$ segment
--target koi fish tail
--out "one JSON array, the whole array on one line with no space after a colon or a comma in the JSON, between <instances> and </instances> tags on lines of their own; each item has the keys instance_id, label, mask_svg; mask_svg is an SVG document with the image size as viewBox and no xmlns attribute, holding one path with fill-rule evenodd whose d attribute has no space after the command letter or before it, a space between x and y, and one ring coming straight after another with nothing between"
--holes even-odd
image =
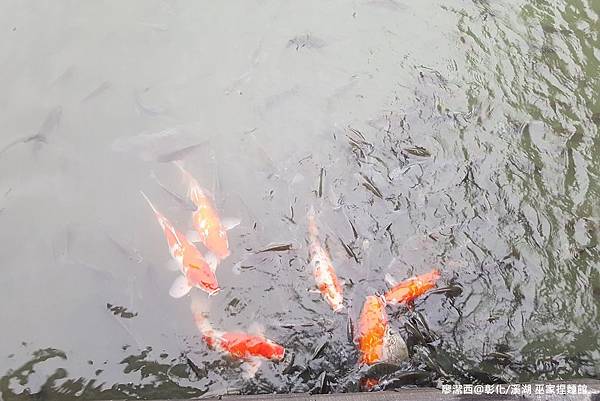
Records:
<instances>
[{"instance_id":1,"label":"koi fish tail","mask_svg":"<svg viewBox=\"0 0 600 401\"><path fill-rule=\"evenodd\" d=\"M200 202L203 197L204 197L204 193L198 184L196 180L184 167L182 162L178 160L173 162L179 169L182 172L184 179L188 185L187 195L197 207Z\"/></svg>"},{"instance_id":2,"label":"koi fish tail","mask_svg":"<svg viewBox=\"0 0 600 401\"><path fill-rule=\"evenodd\" d=\"M189 185L193 179L193 178L189 172L184 168L183 163L182 161L178 160L177 161L173 161L173 164L181 171L184 181L184 182L188 184L188 197L189 195L190 186Z\"/></svg>"},{"instance_id":3,"label":"koi fish tail","mask_svg":"<svg viewBox=\"0 0 600 401\"><path fill-rule=\"evenodd\" d=\"M182 172L184 176L188 176L189 174L185 169L183 166L183 162L180 160L175 160L174 162L173 160L173 164Z\"/></svg>"},{"instance_id":4,"label":"koi fish tail","mask_svg":"<svg viewBox=\"0 0 600 401\"><path fill-rule=\"evenodd\" d=\"M160 216L161 215L156 208L143 191L140 191L141 194L145 199L152 209L154 213L158 216Z\"/></svg>"}]
</instances>

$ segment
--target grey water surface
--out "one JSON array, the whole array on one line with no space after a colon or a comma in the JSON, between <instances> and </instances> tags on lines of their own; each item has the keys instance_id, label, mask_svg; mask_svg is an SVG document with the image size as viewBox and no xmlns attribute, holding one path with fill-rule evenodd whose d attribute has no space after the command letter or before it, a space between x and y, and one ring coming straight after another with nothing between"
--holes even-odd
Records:
<instances>
[{"instance_id":1,"label":"grey water surface","mask_svg":"<svg viewBox=\"0 0 600 401\"><path fill-rule=\"evenodd\" d=\"M438 386L442 383L483 383L600 377L600 178L600 0L506 0L157 1L59 1L7 0L0 4L0 398L7 400L54 399L182 398L237 393L358 391L361 374L351 334L365 296L386 290L386 273L399 280L437 268L443 273L438 288L451 287L418 300L412 308L389 308L390 324L408 340L410 360L382 374L380 389L408 385ZM220 214L242 219L229 235L232 254L216 270L223 291L210 298L194 290L210 310L210 321L220 330L247 330L255 321L263 325L266 336L287 347L286 358L281 363L264 362L253 380L244 379L239 364L206 347L193 323L189 297L174 300L167 294L176 274L166 268L170 258L161 229L139 191L143 190L182 231L191 225L186 188L172 161L180 159L214 197ZM317 212L320 228L340 279L345 280L345 311L334 314L315 289L308 261L306 213L312 205Z\"/></svg>"}]
</instances>

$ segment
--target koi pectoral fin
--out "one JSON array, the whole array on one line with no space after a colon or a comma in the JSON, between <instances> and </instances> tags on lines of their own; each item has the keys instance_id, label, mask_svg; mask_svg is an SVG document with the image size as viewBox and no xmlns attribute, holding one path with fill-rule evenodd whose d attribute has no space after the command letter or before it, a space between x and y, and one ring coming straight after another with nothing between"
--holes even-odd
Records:
<instances>
[{"instance_id":1,"label":"koi pectoral fin","mask_svg":"<svg viewBox=\"0 0 600 401\"><path fill-rule=\"evenodd\" d=\"M243 378L246 379L251 379L255 377L257 372L260 367L262 363L262 361L258 359L254 358L253 358L242 363L241 367L243 371Z\"/></svg>"},{"instance_id":2,"label":"koi pectoral fin","mask_svg":"<svg viewBox=\"0 0 600 401\"><path fill-rule=\"evenodd\" d=\"M211 252L207 252L204 257L206 261L213 273L215 272L219 261L215 254Z\"/></svg>"},{"instance_id":3,"label":"koi pectoral fin","mask_svg":"<svg viewBox=\"0 0 600 401\"><path fill-rule=\"evenodd\" d=\"M188 294L192 287L190 286L186 277L181 275L176 278L171 287L169 291L169 295L174 298L180 298Z\"/></svg>"},{"instance_id":4,"label":"koi pectoral fin","mask_svg":"<svg viewBox=\"0 0 600 401\"><path fill-rule=\"evenodd\" d=\"M238 226L241 222L242 221L238 218L224 218L221 222L221 223L223 227L226 231L230 230Z\"/></svg>"}]
</instances>

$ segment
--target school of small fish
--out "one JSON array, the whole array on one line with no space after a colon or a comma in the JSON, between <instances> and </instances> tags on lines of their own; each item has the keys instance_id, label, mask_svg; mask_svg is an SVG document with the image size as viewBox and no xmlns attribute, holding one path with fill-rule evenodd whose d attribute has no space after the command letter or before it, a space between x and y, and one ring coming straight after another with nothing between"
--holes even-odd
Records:
<instances>
[{"instance_id":1,"label":"school of small fish","mask_svg":"<svg viewBox=\"0 0 600 401\"><path fill-rule=\"evenodd\" d=\"M185 297L194 287L212 296L221 290L217 277L217 265L230 255L228 232L241 223L237 218L221 219L213 200L181 162L173 161L174 165L179 169L187 185L187 196L195 209L192 213L191 231L185 234L177 229L157 208L143 191L141 194L152 210L164 234L172 260L172 269L180 273L170 287L169 294L175 298ZM401 335L390 328L387 308L402 305L410 306L414 301L436 287L436 282L442 277L438 269L397 282L387 274L385 278L391 288L383 294L366 295L359 317L357 331L353 339L359 354L359 366L368 366L380 363L400 363L408 358L408 349ZM191 309L194 321L204 342L211 349L243 362L244 377L253 378L264 360L276 362L282 361L285 356L285 348L264 336L263 329L259 326L245 332L234 332L220 331L212 327L206 305L196 297L192 302ZM320 239L316 213L312 205L307 214L309 259L316 288L335 314L344 310L344 282L338 278L330 256ZM377 378L364 378L361 382L362 389L369 390L379 383ZM195 244L203 245L200 250Z\"/></svg>"}]
</instances>

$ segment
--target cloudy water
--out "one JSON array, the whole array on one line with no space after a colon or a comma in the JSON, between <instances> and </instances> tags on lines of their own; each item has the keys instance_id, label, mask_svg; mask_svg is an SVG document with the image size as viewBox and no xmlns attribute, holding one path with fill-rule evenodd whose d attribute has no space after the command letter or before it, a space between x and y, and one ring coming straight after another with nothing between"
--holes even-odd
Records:
<instances>
[{"instance_id":1,"label":"cloudy water","mask_svg":"<svg viewBox=\"0 0 600 401\"><path fill-rule=\"evenodd\" d=\"M2 3L0 43L0 227L0 399L56 399L181 398L236 393L360 391L361 377L377 376L380 388L448 383L485 383L598 377L600 373L600 186L600 4L597 0L431 1L411 2L398 0L193 2L189 1L40 2L11 0ZM170 257L164 234L140 191L183 233L191 229L191 205L177 159L212 197L221 218L238 218L242 223L228 232L231 253L215 270L222 291L210 297L197 288L178 300L168 294L177 273L168 269ZM406 340L410 358L394 366L376 364L376 372L361 369L354 339L364 298L387 291L386 275L400 281L436 268L442 273L435 290L417 299L413 306L388 306L389 325ZM282 361L264 361L250 380L242 363L206 346L189 309L193 298L200 302L215 330L259 332L287 349ZM322 243L344 288L344 308L336 314L317 291L309 258L308 211L313 207Z\"/></svg>"}]
</instances>

